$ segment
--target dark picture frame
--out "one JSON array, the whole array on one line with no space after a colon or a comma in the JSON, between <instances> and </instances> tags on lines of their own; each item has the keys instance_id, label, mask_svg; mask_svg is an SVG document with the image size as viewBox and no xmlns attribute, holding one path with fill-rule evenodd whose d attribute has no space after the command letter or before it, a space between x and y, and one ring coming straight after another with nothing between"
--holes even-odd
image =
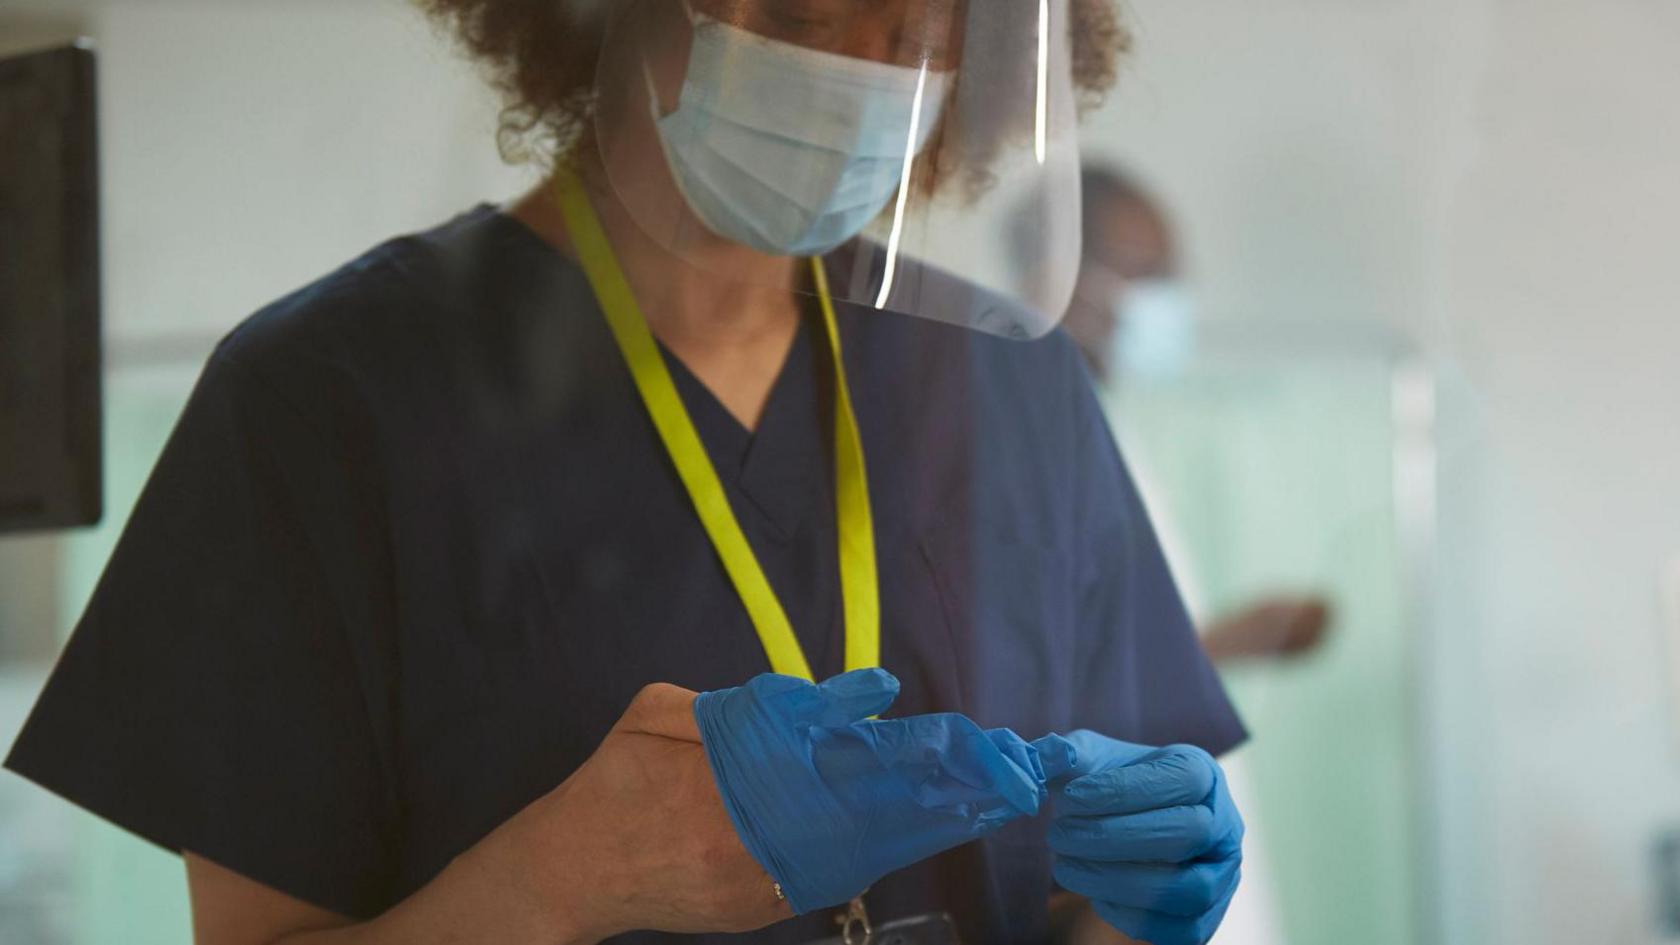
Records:
<instances>
[{"instance_id":1,"label":"dark picture frame","mask_svg":"<svg viewBox=\"0 0 1680 945\"><path fill-rule=\"evenodd\" d=\"M0 59L0 533L93 525L101 519L103 483L101 313L96 57L88 43L76 44Z\"/></svg>"}]
</instances>

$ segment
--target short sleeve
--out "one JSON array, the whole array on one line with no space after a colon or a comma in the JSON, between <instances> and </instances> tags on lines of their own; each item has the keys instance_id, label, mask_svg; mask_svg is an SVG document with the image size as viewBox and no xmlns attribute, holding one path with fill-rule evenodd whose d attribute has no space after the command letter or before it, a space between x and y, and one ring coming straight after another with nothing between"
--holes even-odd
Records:
<instances>
[{"instance_id":1,"label":"short sleeve","mask_svg":"<svg viewBox=\"0 0 1680 945\"><path fill-rule=\"evenodd\" d=\"M206 367L69 642L6 762L7 767L141 837L174 851L189 850L280 891L348 916L367 917L383 910L393 885L396 805L379 707L386 695L374 635L382 561L377 500L359 436L336 417L313 421L224 349Z\"/></svg>"},{"instance_id":2,"label":"short sleeve","mask_svg":"<svg viewBox=\"0 0 1680 945\"><path fill-rule=\"evenodd\" d=\"M1077 491L1080 534L1080 654L1076 725L1142 744L1188 743L1220 755L1244 741L1245 731L1199 641L1137 489L1121 457L1107 423L1088 384L1081 389L1078 409L1081 442Z\"/></svg>"}]
</instances>

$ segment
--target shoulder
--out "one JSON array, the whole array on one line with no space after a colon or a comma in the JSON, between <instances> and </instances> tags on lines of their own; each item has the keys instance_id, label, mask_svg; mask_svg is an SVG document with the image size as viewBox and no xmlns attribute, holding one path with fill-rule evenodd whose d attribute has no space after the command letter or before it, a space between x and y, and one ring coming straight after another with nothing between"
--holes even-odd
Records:
<instances>
[{"instance_id":1,"label":"shoulder","mask_svg":"<svg viewBox=\"0 0 1680 945\"><path fill-rule=\"evenodd\" d=\"M952 406L962 405L978 422L1008 426L1030 424L1045 433L1084 424L1095 407L1093 385L1077 346L1061 327L1033 328L1043 321L1009 298L950 274L928 268L920 270L913 316L868 312L857 317L857 329L870 353L871 370L882 368L915 385L915 397L949 399Z\"/></svg>"},{"instance_id":2,"label":"shoulder","mask_svg":"<svg viewBox=\"0 0 1680 945\"><path fill-rule=\"evenodd\" d=\"M568 305L576 306L583 277L535 236L486 204L429 230L392 239L250 315L219 343L207 373L231 373L310 413L342 409L349 398L378 410L444 395L452 380L493 376L528 347L533 333Z\"/></svg>"},{"instance_id":3,"label":"shoulder","mask_svg":"<svg viewBox=\"0 0 1680 945\"><path fill-rule=\"evenodd\" d=\"M241 322L217 346L217 356L260 370L278 368L290 361L370 355L370 348L387 354L424 321L436 318L469 294L468 281L485 277L472 271L488 256L488 244L497 239L489 207L477 208L425 232L399 237L378 245L350 262L269 304Z\"/></svg>"},{"instance_id":4,"label":"shoulder","mask_svg":"<svg viewBox=\"0 0 1680 945\"><path fill-rule=\"evenodd\" d=\"M881 308L916 316L902 319L870 319L866 330L892 336L892 345L916 350L932 364L961 357L977 367L988 367L1038 383L1050 378L1090 386L1076 347L1066 333L1011 297L932 264L914 261L901 265L901 273ZM878 278L886 268L886 249L874 243L866 243L837 252L834 264L842 273L849 269L869 271ZM844 277L830 274L830 283L845 282Z\"/></svg>"}]
</instances>

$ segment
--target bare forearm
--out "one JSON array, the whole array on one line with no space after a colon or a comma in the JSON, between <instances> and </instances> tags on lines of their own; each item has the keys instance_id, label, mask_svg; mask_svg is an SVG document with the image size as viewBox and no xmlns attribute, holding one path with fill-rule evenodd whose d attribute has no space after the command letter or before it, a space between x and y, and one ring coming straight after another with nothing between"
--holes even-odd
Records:
<instances>
[{"instance_id":1,"label":"bare forearm","mask_svg":"<svg viewBox=\"0 0 1680 945\"><path fill-rule=\"evenodd\" d=\"M489 941L514 945L587 945L636 928L684 932L748 931L789 917L790 906L772 895L772 881L741 843L716 788L694 717L695 692L655 683L640 691L594 754L561 785L539 798L459 857L426 886L373 921L358 924L185 850L197 945L441 945Z\"/></svg>"},{"instance_id":2,"label":"bare forearm","mask_svg":"<svg viewBox=\"0 0 1680 945\"><path fill-rule=\"evenodd\" d=\"M582 945L602 937L589 931L589 921L574 903L581 903L581 865L568 863L533 844L544 832L525 828L540 815L533 805L451 862L448 867L423 888L373 921L336 928L292 933L275 941L273 945L435 945L491 941L513 945Z\"/></svg>"}]
</instances>

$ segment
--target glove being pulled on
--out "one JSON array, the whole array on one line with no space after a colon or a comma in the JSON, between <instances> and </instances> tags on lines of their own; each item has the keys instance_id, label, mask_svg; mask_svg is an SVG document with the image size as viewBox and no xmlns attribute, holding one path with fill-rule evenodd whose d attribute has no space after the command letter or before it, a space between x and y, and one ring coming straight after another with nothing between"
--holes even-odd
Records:
<instances>
[{"instance_id":1,"label":"glove being pulled on","mask_svg":"<svg viewBox=\"0 0 1680 945\"><path fill-rule=\"evenodd\" d=\"M1203 945L1219 926L1239 882L1244 826L1227 789L1224 774L1215 760L1202 749L1183 745L1155 748L1127 743L1081 729L1067 736L1077 757L1064 782L1054 785L1056 815L1047 837L1056 857L1053 875L1062 887L1090 898L1098 915L1131 938L1159 945Z\"/></svg>"},{"instance_id":2,"label":"glove being pulled on","mask_svg":"<svg viewBox=\"0 0 1680 945\"><path fill-rule=\"evenodd\" d=\"M985 731L961 714L939 714L873 721L897 697L898 681L882 669L850 671L817 685L790 675L762 674L741 687L701 693L693 710L718 789L744 846L778 884L795 912L802 913L846 902L883 875L989 833L1017 817L1035 814L1046 796L1045 779L1061 774L1073 760L1066 742L1054 735L1029 745L1007 729Z\"/></svg>"}]
</instances>

